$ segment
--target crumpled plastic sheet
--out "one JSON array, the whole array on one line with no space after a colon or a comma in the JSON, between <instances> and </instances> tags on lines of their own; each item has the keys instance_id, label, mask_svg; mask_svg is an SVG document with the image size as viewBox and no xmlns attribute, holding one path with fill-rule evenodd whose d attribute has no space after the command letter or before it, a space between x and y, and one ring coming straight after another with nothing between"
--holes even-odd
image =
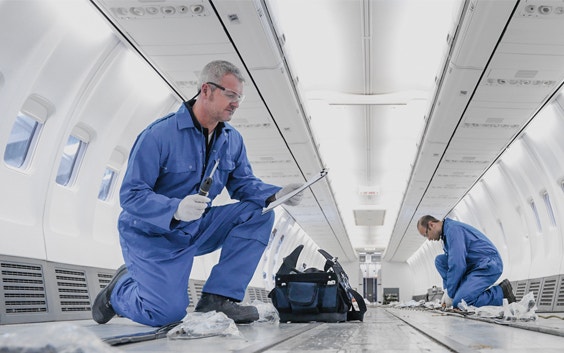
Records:
<instances>
[{"instance_id":1,"label":"crumpled plastic sheet","mask_svg":"<svg viewBox=\"0 0 564 353\"><path fill-rule=\"evenodd\" d=\"M222 312L211 311L206 313L194 312L188 312L182 320L182 322L168 331L167 337L171 339L188 339L201 338L215 336L227 336L243 338L235 322ZM260 318L251 325L266 324L278 324L281 320L275 307L270 303L265 303L259 300L255 300L249 305L256 306Z\"/></svg>"},{"instance_id":2,"label":"crumpled plastic sheet","mask_svg":"<svg viewBox=\"0 0 564 353\"><path fill-rule=\"evenodd\" d=\"M533 292L530 292L522 298L519 302L509 303L504 298L503 306L487 306L479 307L469 306L463 301L458 305L458 309L469 312L474 312L478 317L502 319L506 321L533 321L537 319L536 311L537 307L535 301Z\"/></svg>"},{"instance_id":3,"label":"crumpled plastic sheet","mask_svg":"<svg viewBox=\"0 0 564 353\"><path fill-rule=\"evenodd\" d=\"M240 333L234 321L221 312L211 311L206 313L196 312L189 312L183 319L181 323L173 328L166 334L169 339L192 339L216 336L227 336L240 337Z\"/></svg>"},{"instance_id":4,"label":"crumpled plastic sheet","mask_svg":"<svg viewBox=\"0 0 564 353\"><path fill-rule=\"evenodd\" d=\"M182 322L167 332L167 337L171 339L194 339L215 336L227 336L243 338L238 329L234 321L221 312L212 311L207 313L195 312L190 312L183 318ZM265 303L259 300L255 300L250 305L255 306L259 314L259 319L251 324L253 325L262 324L279 324L279 314L275 307L270 303Z\"/></svg>"},{"instance_id":5,"label":"crumpled plastic sheet","mask_svg":"<svg viewBox=\"0 0 564 353\"><path fill-rule=\"evenodd\" d=\"M279 324L279 314L277 310L272 303L266 303L259 300L255 300L250 304L258 308L257 309L259 314L259 320L252 324L262 323Z\"/></svg>"},{"instance_id":6,"label":"crumpled plastic sheet","mask_svg":"<svg viewBox=\"0 0 564 353\"><path fill-rule=\"evenodd\" d=\"M470 306L463 300L458 304L458 308L464 313L474 313L478 317L485 318L502 319L508 321L533 321L537 319L536 308L537 310L533 292L531 292L526 295L518 302L508 303L506 298L503 301L503 306L486 306L480 307ZM398 302L390 303L389 306L399 308L421 308L433 310L442 309L439 298L438 300L426 302L423 300L418 301L412 300L405 302Z\"/></svg>"},{"instance_id":7,"label":"crumpled plastic sheet","mask_svg":"<svg viewBox=\"0 0 564 353\"><path fill-rule=\"evenodd\" d=\"M43 326L39 328L30 327L22 330L9 333L0 334L0 353L121 353L122 351L105 343L93 333L87 329L73 324L65 323L53 323L48 326Z\"/></svg>"}]
</instances>

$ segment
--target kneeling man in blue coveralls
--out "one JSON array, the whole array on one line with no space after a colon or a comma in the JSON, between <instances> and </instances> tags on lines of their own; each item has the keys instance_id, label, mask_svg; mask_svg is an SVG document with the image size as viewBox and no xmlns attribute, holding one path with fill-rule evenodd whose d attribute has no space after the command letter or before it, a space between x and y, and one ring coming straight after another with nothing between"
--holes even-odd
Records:
<instances>
[{"instance_id":1,"label":"kneeling man in blue coveralls","mask_svg":"<svg viewBox=\"0 0 564 353\"><path fill-rule=\"evenodd\" d=\"M206 65L201 72L198 95L180 106L179 110L152 123L139 135L131 150L128 165L120 191L121 212L118 223L122 252L125 262L118 270L112 280L98 295L92 307L92 318L102 325L117 314L142 324L153 326L161 326L183 320L189 303L188 284L194 257L222 249L219 261L213 268L204 286L202 296L194 309L198 312L221 311L237 323L248 323L259 319L257 307L240 305L246 290L269 240L275 216L273 212L262 213L262 209L276 199L298 188L300 184L291 184L283 188L265 183L253 175L241 134L228 123L243 100L243 76L237 67L227 61L213 61ZM211 207L211 202L225 188L237 203ZM200 186L213 171L213 180L207 196L199 194ZM290 205L297 205L303 196L299 193L285 202Z\"/></svg>"},{"instance_id":2,"label":"kneeling man in blue coveralls","mask_svg":"<svg viewBox=\"0 0 564 353\"><path fill-rule=\"evenodd\" d=\"M503 272L503 264L500 254L495 246L482 232L467 224L447 218L441 221L430 215L426 215L420 218L417 224L418 232L431 241L443 241L444 254L438 255L435 260L435 265L443 281L444 294L441 300L442 307L457 306L463 300L469 305L477 307L492 305L497 306L503 305L503 298L507 298L509 303L516 302L510 281L506 278L498 285L493 286Z\"/></svg>"}]
</instances>

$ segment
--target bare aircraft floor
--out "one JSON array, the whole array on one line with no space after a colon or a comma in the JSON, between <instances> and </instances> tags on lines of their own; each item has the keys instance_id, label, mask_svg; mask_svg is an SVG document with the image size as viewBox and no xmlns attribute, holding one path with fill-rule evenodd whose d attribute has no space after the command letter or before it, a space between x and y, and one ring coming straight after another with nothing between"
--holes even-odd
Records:
<instances>
[{"instance_id":1,"label":"bare aircraft floor","mask_svg":"<svg viewBox=\"0 0 564 353\"><path fill-rule=\"evenodd\" d=\"M564 352L564 313L553 314L542 313L535 322L495 323L436 312L378 307L371 307L366 314L364 322L330 323L279 324L263 323L237 326L242 337L211 337L187 340L173 340L165 338L116 346L115 352L149 352L153 353L188 352L294 352L434 352L509 352L516 353L536 351L543 352ZM104 325L98 325L91 320L71 321L67 323L90 331L100 338L105 338L134 333L152 331L152 328L136 324L126 319L117 318ZM38 333L50 327L54 323L38 323L22 325L0 325L0 334L15 333L32 330Z\"/></svg>"}]
</instances>

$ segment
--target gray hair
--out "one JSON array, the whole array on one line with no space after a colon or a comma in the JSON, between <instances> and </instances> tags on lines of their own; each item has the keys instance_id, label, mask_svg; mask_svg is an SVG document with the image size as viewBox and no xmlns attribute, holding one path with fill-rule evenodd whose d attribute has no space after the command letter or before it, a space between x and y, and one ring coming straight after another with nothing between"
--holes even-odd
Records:
<instances>
[{"instance_id":1,"label":"gray hair","mask_svg":"<svg viewBox=\"0 0 564 353\"><path fill-rule=\"evenodd\" d=\"M223 77L228 74L233 75L242 83L246 82L240 70L236 66L231 63L227 61L221 60L217 60L208 63L201 71L200 78L199 87L201 87L204 83L208 82L212 82L216 83L220 82Z\"/></svg>"}]
</instances>

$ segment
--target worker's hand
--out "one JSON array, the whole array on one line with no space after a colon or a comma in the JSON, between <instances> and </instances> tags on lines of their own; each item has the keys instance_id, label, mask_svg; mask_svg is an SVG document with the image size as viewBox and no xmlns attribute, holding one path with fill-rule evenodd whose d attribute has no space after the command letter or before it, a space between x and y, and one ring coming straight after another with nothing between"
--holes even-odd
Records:
<instances>
[{"instance_id":1,"label":"worker's hand","mask_svg":"<svg viewBox=\"0 0 564 353\"><path fill-rule=\"evenodd\" d=\"M173 217L178 220L187 222L195 220L200 218L207 207L207 203L211 201L208 197L201 195L197 194L193 194L185 197L180 203Z\"/></svg>"},{"instance_id":2,"label":"worker's hand","mask_svg":"<svg viewBox=\"0 0 564 353\"><path fill-rule=\"evenodd\" d=\"M298 189L303 184L297 183L291 183L285 186L275 194L276 199L280 199L280 198L296 189ZM303 197L303 191L302 191L283 203L291 206L295 206L298 205L301 201Z\"/></svg>"},{"instance_id":3,"label":"worker's hand","mask_svg":"<svg viewBox=\"0 0 564 353\"><path fill-rule=\"evenodd\" d=\"M450 297L445 288L444 293L441 299L441 305L443 308L447 308L452 307L453 303L453 301Z\"/></svg>"}]
</instances>

